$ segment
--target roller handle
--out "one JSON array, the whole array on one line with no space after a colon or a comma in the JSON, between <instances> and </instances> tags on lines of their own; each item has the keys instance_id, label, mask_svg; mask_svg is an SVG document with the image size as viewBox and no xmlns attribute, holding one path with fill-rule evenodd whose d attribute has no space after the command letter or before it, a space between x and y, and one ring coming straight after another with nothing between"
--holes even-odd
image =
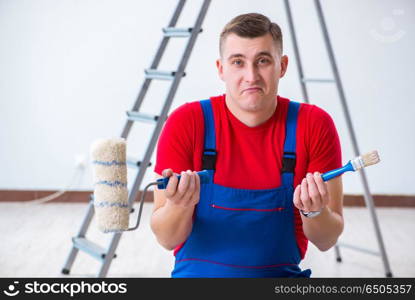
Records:
<instances>
[{"instance_id":1,"label":"roller handle","mask_svg":"<svg viewBox=\"0 0 415 300\"><path fill-rule=\"evenodd\" d=\"M210 182L210 175L208 171L207 170L197 172L198 176L199 175L201 184L208 183ZM164 189L166 188L170 177L165 177L167 178L163 178L157 179L157 188L160 189ZM181 176L179 174L178 178L180 182L180 180Z\"/></svg>"}]
</instances>

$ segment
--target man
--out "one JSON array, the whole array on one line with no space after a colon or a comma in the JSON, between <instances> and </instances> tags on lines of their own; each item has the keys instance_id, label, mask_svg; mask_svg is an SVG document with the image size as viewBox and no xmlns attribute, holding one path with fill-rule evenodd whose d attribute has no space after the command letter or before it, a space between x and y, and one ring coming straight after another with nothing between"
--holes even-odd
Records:
<instances>
[{"instance_id":1,"label":"man","mask_svg":"<svg viewBox=\"0 0 415 300\"><path fill-rule=\"evenodd\" d=\"M302 270L297 266L306 253L308 239L323 252L334 246L343 229L342 206L342 183L340 177L324 182L319 174L341 166L341 155L339 139L333 121L327 113L314 105L300 104L278 96L278 83L287 70L288 58L282 54L282 35L279 26L260 14L252 13L237 16L224 27L220 40L220 58L216 63L219 75L226 85L226 94L198 102L187 103L177 109L169 116L159 140L155 170L157 177L170 177L166 190L155 190L154 208L151 220L151 227L159 243L167 249L174 250L176 261L172 277L310 277L311 270ZM196 171L208 169L213 182L202 185ZM173 172L181 174L180 182Z\"/></svg>"}]
</instances>

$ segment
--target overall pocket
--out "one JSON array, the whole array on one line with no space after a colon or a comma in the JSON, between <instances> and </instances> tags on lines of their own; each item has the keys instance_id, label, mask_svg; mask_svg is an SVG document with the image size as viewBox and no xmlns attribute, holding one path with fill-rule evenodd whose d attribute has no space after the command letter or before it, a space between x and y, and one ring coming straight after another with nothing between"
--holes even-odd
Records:
<instances>
[{"instance_id":1,"label":"overall pocket","mask_svg":"<svg viewBox=\"0 0 415 300\"><path fill-rule=\"evenodd\" d=\"M294 229L293 206L289 193L286 189L256 190L229 189L221 187L216 187L209 202L210 209L209 218L209 231L216 241L213 245L209 245L212 255L221 257L223 262L234 265L249 266L263 266L287 263L293 263L290 252L292 248L297 246L294 242Z\"/></svg>"}]
</instances>

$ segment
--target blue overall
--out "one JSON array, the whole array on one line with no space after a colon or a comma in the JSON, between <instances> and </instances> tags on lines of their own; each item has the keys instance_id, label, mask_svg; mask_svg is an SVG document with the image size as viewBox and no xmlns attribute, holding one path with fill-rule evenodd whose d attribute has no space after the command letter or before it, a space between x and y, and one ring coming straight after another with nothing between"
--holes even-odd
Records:
<instances>
[{"instance_id":1,"label":"blue overall","mask_svg":"<svg viewBox=\"0 0 415 300\"><path fill-rule=\"evenodd\" d=\"M277 188L259 190L230 188L213 183L215 169L216 145L214 117L210 99L201 101L205 120L204 155L204 168L208 168L212 182L201 185L200 200L196 206L193 227L188 239L177 253L172 277L242 277L246 278L267 277L310 277L311 270L307 269L303 271L298 266L301 259L295 236L293 196L293 187L296 141L296 131L299 103L290 101L287 118L282 175L282 185Z\"/></svg>"}]
</instances>

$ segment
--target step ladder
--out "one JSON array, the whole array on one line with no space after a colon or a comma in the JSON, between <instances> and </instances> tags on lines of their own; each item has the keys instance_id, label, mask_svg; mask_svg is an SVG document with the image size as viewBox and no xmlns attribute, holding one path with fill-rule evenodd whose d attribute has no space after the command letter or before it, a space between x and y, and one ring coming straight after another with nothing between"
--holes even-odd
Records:
<instances>
[{"instance_id":1,"label":"step ladder","mask_svg":"<svg viewBox=\"0 0 415 300\"><path fill-rule=\"evenodd\" d=\"M346 121L348 129L352 142L354 152L357 158L360 154L355 133L351 119L343 88L334 54L320 2L319 0L314 0L314 2L323 36L327 53L329 57L331 67L334 79L317 79L305 77L301 61L290 5L288 0L284 0L284 4L288 21L293 44L294 55L297 62L297 69L299 77L303 99L309 104L309 100L307 86L308 83L334 83L338 92L342 108ZM374 206L373 199L370 192L365 170L361 169L359 172L364 190L364 197L366 206L369 210L374 227L380 253L375 251L343 243L339 243L335 245L336 260L341 263L342 260L339 248L340 246L382 257L386 277L392 277L392 273L390 267L383 240Z\"/></svg>"},{"instance_id":2,"label":"step ladder","mask_svg":"<svg viewBox=\"0 0 415 300\"><path fill-rule=\"evenodd\" d=\"M139 169L131 189L129 191L128 201L131 211L134 201L138 195L140 187L147 169L151 165L150 161L160 134L181 80L185 75L185 69L197 38L202 29L201 27L211 1L209 0L203 0L201 7L193 27L187 28L177 28L175 27L184 7L186 0L179 0L172 17L167 27L163 29L163 36L161 42L149 69L145 69L145 78L140 91L132 109L127 112L127 121L122 132L121 137L127 139L133 124L136 122L149 122L155 125L150 141L146 149L143 159L139 161L132 160L127 158L127 165ZM84 251L102 263L99 271L96 277L104 277L107 275L112 259L116 257L115 251L121 238L122 233L113 233L109 244L106 248L86 239L86 233L94 215L93 194L92 193L88 206L86 214L78 234L72 238L72 247L68 257L62 270L62 274L69 274L79 250ZM152 81L153 80L165 80L172 81L161 111L159 115L151 115L140 111L140 108ZM168 44L170 38L188 38L188 40L183 54L176 70L172 71L163 71L157 69ZM140 206L140 213L142 206L142 200Z\"/></svg>"}]
</instances>

